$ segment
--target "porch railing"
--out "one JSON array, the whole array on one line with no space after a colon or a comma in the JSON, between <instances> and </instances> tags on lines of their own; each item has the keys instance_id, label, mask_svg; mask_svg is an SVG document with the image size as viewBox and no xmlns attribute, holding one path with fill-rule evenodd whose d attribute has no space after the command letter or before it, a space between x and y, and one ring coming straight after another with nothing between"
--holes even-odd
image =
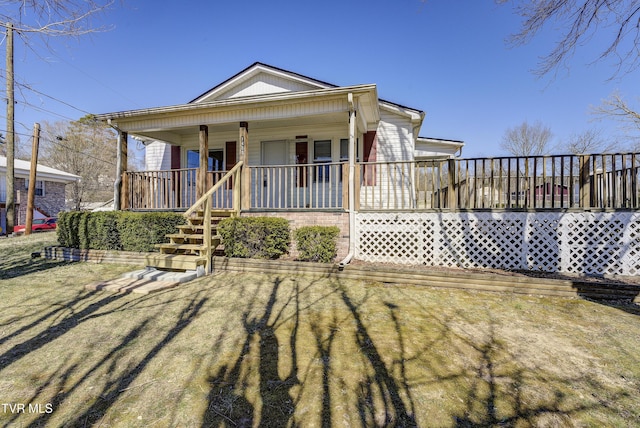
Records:
<instances>
[{"instance_id":1,"label":"porch railing","mask_svg":"<svg viewBox=\"0 0 640 428\"><path fill-rule=\"evenodd\" d=\"M640 209L640 153L568 155L429 160L420 161L360 163L356 165L356 210L475 210L498 209L512 210L537 209ZM347 209L348 165L344 163L317 163L299 165L245 166L246 186L242 194L242 209L267 210L308 209ZM196 183L198 179L196 168L166 171L127 172L123 179L129 208L136 210L185 210L196 202ZM230 207L236 178L224 182L211 200L212 208L226 209ZM206 189L216 185L226 172L209 172Z\"/></svg>"},{"instance_id":2,"label":"porch railing","mask_svg":"<svg viewBox=\"0 0 640 428\"><path fill-rule=\"evenodd\" d=\"M341 209L346 198L348 171L344 163L321 163L316 164L283 165L271 166L250 166L250 208L275 210L288 209L303 209L307 208L320 209Z\"/></svg>"},{"instance_id":3,"label":"porch railing","mask_svg":"<svg viewBox=\"0 0 640 428\"><path fill-rule=\"evenodd\" d=\"M580 208L609 209L640 209L640 153L621 154L567 155L434 160L409 162L365 163L359 164L359 200L361 210L480 209L557 209Z\"/></svg>"},{"instance_id":4,"label":"porch railing","mask_svg":"<svg viewBox=\"0 0 640 428\"><path fill-rule=\"evenodd\" d=\"M186 210L197 201L196 186L199 172L196 167L187 169L181 169L158 171L125 172L124 183L128 190L128 207L137 210ZM221 190L215 194L211 204L215 208L226 209L231 207L232 180L225 180ZM227 172L225 171L208 171L207 176L207 188L217 184Z\"/></svg>"}]
</instances>

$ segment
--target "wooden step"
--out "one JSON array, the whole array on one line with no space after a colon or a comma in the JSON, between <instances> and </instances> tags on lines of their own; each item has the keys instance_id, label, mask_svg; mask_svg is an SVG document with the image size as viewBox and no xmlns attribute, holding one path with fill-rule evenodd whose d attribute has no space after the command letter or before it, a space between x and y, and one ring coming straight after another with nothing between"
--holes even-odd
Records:
<instances>
[{"instance_id":1,"label":"wooden step","mask_svg":"<svg viewBox=\"0 0 640 428\"><path fill-rule=\"evenodd\" d=\"M174 253L177 251L185 252L184 251L194 252L197 251L206 251L206 246L200 243L195 244L177 243L163 243L161 244L156 244L155 247L159 249L161 253ZM216 249L220 243L220 239L212 239L212 251Z\"/></svg>"},{"instance_id":2,"label":"wooden step","mask_svg":"<svg viewBox=\"0 0 640 428\"><path fill-rule=\"evenodd\" d=\"M211 217L213 218L218 217L225 218L230 217L234 214L233 211L227 210L211 210ZM196 215L196 217L202 217L204 213L204 210L200 209L195 211Z\"/></svg>"},{"instance_id":3,"label":"wooden step","mask_svg":"<svg viewBox=\"0 0 640 428\"><path fill-rule=\"evenodd\" d=\"M172 240L189 241L204 241L204 234L195 233L191 234L175 233L177 234L170 234L164 235L168 238ZM219 240L221 239L219 235L212 235L212 244L215 240Z\"/></svg>"},{"instance_id":4,"label":"wooden step","mask_svg":"<svg viewBox=\"0 0 640 428\"><path fill-rule=\"evenodd\" d=\"M198 266L206 265L206 257L202 256L173 254L150 254L145 257L146 266L150 266L162 269L195 270Z\"/></svg>"}]
</instances>

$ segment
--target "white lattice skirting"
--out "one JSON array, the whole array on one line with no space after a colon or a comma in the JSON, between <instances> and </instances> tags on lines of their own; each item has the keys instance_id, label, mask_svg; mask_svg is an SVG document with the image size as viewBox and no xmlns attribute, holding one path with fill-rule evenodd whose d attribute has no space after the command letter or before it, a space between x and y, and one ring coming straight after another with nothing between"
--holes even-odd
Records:
<instances>
[{"instance_id":1,"label":"white lattice skirting","mask_svg":"<svg viewBox=\"0 0 640 428\"><path fill-rule=\"evenodd\" d=\"M496 213L483 212L479 213L358 213L356 217L357 249L356 258L366 261L469 268L476 267L603 275L640 275L640 213L625 212L581 213Z\"/></svg>"}]
</instances>

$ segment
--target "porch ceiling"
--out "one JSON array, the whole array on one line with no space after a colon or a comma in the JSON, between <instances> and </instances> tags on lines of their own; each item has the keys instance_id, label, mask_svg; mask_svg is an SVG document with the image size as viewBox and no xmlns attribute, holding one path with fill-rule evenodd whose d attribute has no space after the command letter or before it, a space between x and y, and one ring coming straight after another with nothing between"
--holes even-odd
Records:
<instances>
[{"instance_id":1,"label":"porch ceiling","mask_svg":"<svg viewBox=\"0 0 640 428\"><path fill-rule=\"evenodd\" d=\"M190 104L103 114L97 116L98 119L108 122L122 131L144 138L164 141L173 144L180 145L184 136L197 133L200 125L208 125L210 133L237 130L241 121L249 122L250 130L291 126L317 125L327 123L348 123L348 93L353 94L358 112L358 126L361 131L375 129L380 117L377 99L377 90L375 85L360 85L356 86L307 91L264 95L204 103Z\"/></svg>"},{"instance_id":2,"label":"porch ceiling","mask_svg":"<svg viewBox=\"0 0 640 428\"><path fill-rule=\"evenodd\" d=\"M348 124L348 116L346 112L339 112L320 115L314 115L291 118L286 118L263 120L257 120L249 121L249 132L260 130L290 127L292 126L299 127L328 124L341 124L346 127ZM182 145L184 137L197 135L199 131L199 126L191 125L193 126L184 126L166 129L143 129L135 132L127 131L132 135L145 139L162 141L175 145ZM238 131L238 121L219 124L202 123L209 127L209 134L236 132Z\"/></svg>"}]
</instances>

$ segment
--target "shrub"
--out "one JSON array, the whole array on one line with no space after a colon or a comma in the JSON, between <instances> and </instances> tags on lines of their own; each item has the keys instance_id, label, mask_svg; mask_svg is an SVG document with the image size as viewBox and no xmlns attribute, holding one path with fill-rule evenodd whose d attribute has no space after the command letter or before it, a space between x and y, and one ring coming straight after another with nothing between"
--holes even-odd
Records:
<instances>
[{"instance_id":1,"label":"shrub","mask_svg":"<svg viewBox=\"0 0 640 428\"><path fill-rule=\"evenodd\" d=\"M337 238L340 231L338 227L334 226L307 226L298 228L295 232L295 238L300 260L318 262L328 263L333 261L337 254Z\"/></svg>"},{"instance_id":2,"label":"shrub","mask_svg":"<svg viewBox=\"0 0 640 428\"><path fill-rule=\"evenodd\" d=\"M185 223L185 219L181 214L173 213L140 213L116 211L112 212L65 212L60 214L58 218L57 233L59 244L66 247L88 249L115 250L122 250L143 252L154 250L154 244L167 241L166 234L176 232L176 226Z\"/></svg>"},{"instance_id":3,"label":"shrub","mask_svg":"<svg viewBox=\"0 0 640 428\"><path fill-rule=\"evenodd\" d=\"M235 217L221 221L218 228L224 248L225 255L229 257L252 258L275 259L288 252L290 241L290 233L288 221L282 218L266 217Z\"/></svg>"},{"instance_id":4,"label":"shrub","mask_svg":"<svg viewBox=\"0 0 640 428\"><path fill-rule=\"evenodd\" d=\"M185 223L184 217L178 214L172 213L141 213L125 212L118 218L118 227L122 249L126 251L137 251L142 252L154 250L154 245L158 243L169 242L165 235L169 233L176 233L176 226Z\"/></svg>"}]
</instances>

